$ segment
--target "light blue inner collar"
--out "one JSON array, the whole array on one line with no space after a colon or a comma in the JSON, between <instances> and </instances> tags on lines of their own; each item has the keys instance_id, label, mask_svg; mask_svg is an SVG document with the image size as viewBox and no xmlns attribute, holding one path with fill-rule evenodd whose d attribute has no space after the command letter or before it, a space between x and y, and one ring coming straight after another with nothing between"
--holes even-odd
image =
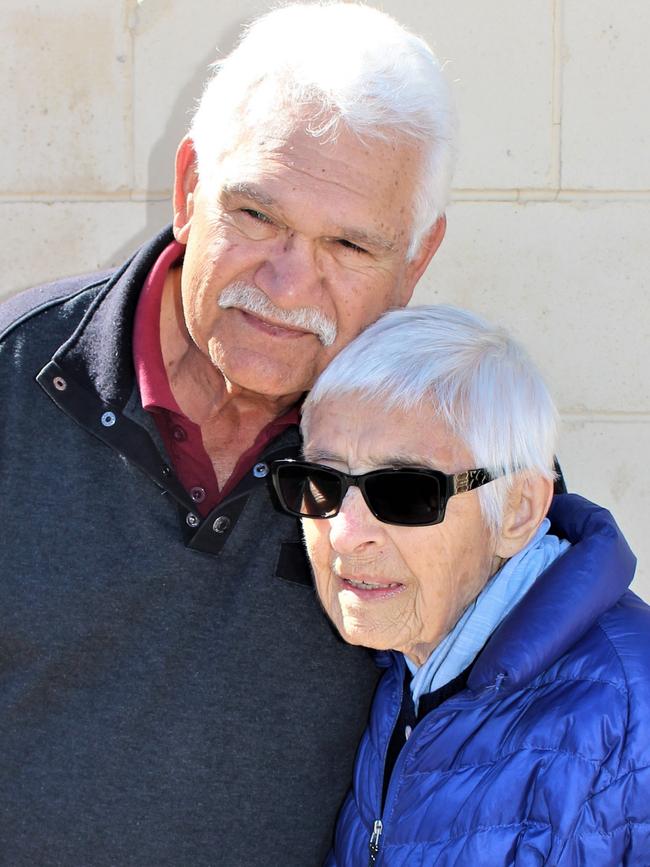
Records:
<instances>
[{"instance_id":1,"label":"light blue inner collar","mask_svg":"<svg viewBox=\"0 0 650 867\"><path fill-rule=\"evenodd\" d=\"M488 582L476 599L465 611L455 626L434 650L426 661L419 667L405 657L406 663L412 674L411 692L417 713L420 696L438 689L455 678L470 665L495 629L527 592L540 574L570 546L569 542L548 533L550 521L545 518L535 535L523 549L505 563Z\"/></svg>"}]
</instances>

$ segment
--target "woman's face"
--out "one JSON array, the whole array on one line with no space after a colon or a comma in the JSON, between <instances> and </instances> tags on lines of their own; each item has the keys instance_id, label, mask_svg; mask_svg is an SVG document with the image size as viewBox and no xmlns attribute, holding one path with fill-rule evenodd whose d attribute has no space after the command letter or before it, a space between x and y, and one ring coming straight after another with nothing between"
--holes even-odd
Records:
<instances>
[{"instance_id":1,"label":"woman's face","mask_svg":"<svg viewBox=\"0 0 650 867\"><path fill-rule=\"evenodd\" d=\"M373 517L356 486L348 489L339 514L327 520L303 519L303 529L321 603L343 637L352 644L401 651L421 665L473 601L498 566L494 540L481 514L477 490L456 495L449 500L444 521L434 526L408 527L385 524ZM313 409L305 434L304 458L355 474L388 467L414 465L455 473L474 468L474 461L464 444L453 437L447 426L428 409L407 412L383 410L380 402L349 405L354 401L348 395L338 400L330 398Z\"/></svg>"}]
</instances>

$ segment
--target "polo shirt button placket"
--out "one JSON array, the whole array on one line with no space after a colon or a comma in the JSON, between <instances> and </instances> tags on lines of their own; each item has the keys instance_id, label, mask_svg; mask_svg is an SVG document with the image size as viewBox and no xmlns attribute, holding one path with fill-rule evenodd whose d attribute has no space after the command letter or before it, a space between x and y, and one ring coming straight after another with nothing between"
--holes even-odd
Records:
<instances>
[{"instance_id":1,"label":"polo shirt button placket","mask_svg":"<svg viewBox=\"0 0 650 867\"><path fill-rule=\"evenodd\" d=\"M213 531L218 534L222 534L226 532L229 528L231 524L231 520L227 516L223 515L216 518L212 526Z\"/></svg>"},{"instance_id":2,"label":"polo shirt button placket","mask_svg":"<svg viewBox=\"0 0 650 867\"><path fill-rule=\"evenodd\" d=\"M199 486L195 486L190 489L190 495L192 499L195 503L200 503L204 501L206 497L206 492L204 488Z\"/></svg>"}]
</instances>

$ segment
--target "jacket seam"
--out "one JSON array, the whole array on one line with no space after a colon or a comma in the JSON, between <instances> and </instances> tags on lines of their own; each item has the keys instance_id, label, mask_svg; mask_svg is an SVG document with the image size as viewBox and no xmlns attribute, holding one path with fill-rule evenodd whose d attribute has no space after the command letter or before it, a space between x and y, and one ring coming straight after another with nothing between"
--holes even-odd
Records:
<instances>
[{"instance_id":1,"label":"jacket seam","mask_svg":"<svg viewBox=\"0 0 650 867\"><path fill-rule=\"evenodd\" d=\"M465 770L493 767L502 761L524 752L532 753L536 752L553 753L570 757L600 767L603 772L609 776L606 786L613 782L613 775L602 767L602 758L592 758L567 750L523 744L519 748L500 755L495 760L481 763L469 763L455 766L447 771L441 772L439 779L443 780ZM421 744L414 749L400 776L391 805L391 810L386 819L391 821L398 803L400 794L406 780L431 775L432 770L416 771L409 771L409 767L415 763L421 751L426 751L427 747L424 737ZM573 684L580 682L599 684L614 688L618 692L622 692L628 699L628 692L610 681L585 677L578 678L559 678L555 680L531 685L521 688L521 692L530 692L538 690L556 683L564 683Z\"/></svg>"},{"instance_id":2,"label":"jacket seam","mask_svg":"<svg viewBox=\"0 0 650 867\"><path fill-rule=\"evenodd\" d=\"M108 299L109 292L103 291L95 296L92 300L78 325L66 341L59 348L54 357L60 357L60 352L72 350L81 342L90 323L97 312ZM106 284L117 284L125 275L137 257L138 252L125 261L120 267L112 272L108 278L103 281Z\"/></svg>"},{"instance_id":3,"label":"jacket seam","mask_svg":"<svg viewBox=\"0 0 650 867\"><path fill-rule=\"evenodd\" d=\"M402 843L386 841L386 848L398 848L406 846L410 848L420 848L433 845L446 845L476 834L501 830L513 830L519 828L527 828L550 829L553 834L552 823L526 820L521 822L496 824L492 825L481 825L469 828L461 833L444 838L421 840L414 845L406 841ZM650 822L641 822L630 820L620 824L610 831L597 831L585 832L574 836L573 839L583 839L596 835L609 839L626 827L650 827Z\"/></svg>"},{"instance_id":4,"label":"jacket seam","mask_svg":"<svg viewBox=\"0 0 650 867\"><path fill-rule=\"evenodd\" d=\"M530 683L516 687L504 694L510 695L516 692L523 694L544 689L555 686L557 684L566 684L587 683L610 687L629 700L629 689L618 684L614 681L600 678L595 678L584 676L578 677L549 677L549 679L542 680L536 683ZM503 694L498 694L496 698L501 698ZM439 707L444 708L444 703ZM488 700L492 699L491 695Z\"/></svg>"},{"instance_id":5,"label":"jacket seam","mask_svg":"<svg viewBox=\"0 0 650 867\"><path fill-rule=\"evenodd\" d=\"M530 693L553 686L559 683L568 684L572 685L578 683L587 683L610 687L622 695L626 698L626 706L629 706L629 690L621 687L612 681L600 679L584 677L568 678L558 678L519 688L520 693ZM426 750L427 746L424 740L413 750L412 760L419 754L421 750ZM491 763L480 763L476 765L469 764L455 767L459 769L478 766ZM522 748L535 749L548 749L552 750L554 748L534 747L522 745ZM590 759L575 752L576 757L586 758L586 760L596 762L600 759ZM515 755L520 749L516 749L509 753L501 756ZM565 752L572 754L569 750ZM445 708L443 704L440 708ZM629 713L627 717L629 722Z\"/></svg>"},{"instance_id":6,"label":"jacket seam","mask_svg":"<svg viewBox=\"0 0 650 867\"><path fill-rule=\"evenodd\" d=\"M614 828L610 831L606 831L598 829L582 832L577 834L569 833L566 837L562 838L562 843L561 848L557 856L558 861L563 858L571 841L574 840L588 840L589 838L598 837L602 839L611 839L623 829L633 827L637 827L642 828L646 827L650 828L650 822L642 822L631 820L626 820Z\"/></svg>"},{"instance_id":7,"label":"jacket seam","mask_svg":"<svg viewBox=\"0 0 650 867\"><path fill-rule=\"evenodd\" d=\"M585 804L602 793L612 786L626 779L625 778L645 770L650 770L650 765L644 765L631 768L623 773L612 778L606 785L599 789L590 793L585 800Z\"/></svg>"},{"instance_id":8,"label":"jacket seam","mask_svg":"<svg viewBox=\"0 0 650 867\"><path fill-rule=\"evenodd\" d=\"M110 278L106 276L100 280L87 284L76 290L43 302L25 312L6 327L4 331L0 333L0 343L10 336L14 330L20 327L42 313L61 305L73 299L87 291L106 284Z\"/></svg>"},{"instance_id":9,"label":"jacket seam","mask_svg":"<svg viewBox=\"0 0 650 867\"><path fill-rule=\"evenodd\" d=\"M581 806L580 811L576 811L576 816L574 826L578 821L580 813L591 800L596 796L604 792L613 785L619 782L627 776L650 768L650 764L631 769L624 774L611 779L607 784L597 791L593 791L588 794L583 801ZM635 822L631 820L627 820L608 832L600 829L595 829L589 832L585 832L575 835L578 838L585 838L591 836L597 835L603 838L610 838L622 828L633 826L646 826L650 827L650 822ZM574 835L571 833L565 837L560 853L561 857L565 852L570 840Z\"/></svg>"},{"instance_id":10,"label":"jacket seam","mask_svg":"<svg viewBox=\"0 0 650 867\"><path fill-rule=\"evenodd\" d=\"M626 706L626 719L620 746L619 755L619 759L616 771L615 778L618 776L623 755L627 749L627 741L629 729L630 717L630 690L626 671L617 649L608 633L603 627L599 620L597 625L601 633L605 638L615 656L619 666L622 678L625 684Z\"/></svg>"},{"instance_id":11,"label":"jacket seam","mask_svg":"<svg viewBox=\"0 0 650 867\"><path fill-rule=\"evenodd\" d=\"M595 836L606 838L612 837L623 829L630 827L646 827L650 828L650 822L627 820L618 825L610 831L606 831L597 829L587 832L583 832L576 835L576 839L582 839Z\"/></svg>"},{"instance_id":12,"label":"jacket seam","mask_svg":"<svg viewBox=\"0 0 650 867\"><path fill-rule=\"evenodd\" d=\"M467 837L471 835L478 834L500 830L511 830L519 828L536 828L541 829L552 828L550 823L531 820L525 820L520 822L506 823L502 823L490 825L477 825L451 836L424 840L419 840L414 846L420 848L423 846L438 845L445 845ZM386 849L390 846L395 847L402 847L406 846L413 847L413 844L406 841L402 843L386 841Z\"/></svg>"},{"instance_id":13,"label":"jacket seam","mask_svg":"<svg viewBox=\"0 0 650 867\"><path fill-rule=\"evenodd\" d=\"M612 688L627 698L629 697L629 689L625 688L613 681L604 679L585 677L553 677L548 680L544 680L536 684L530 684L525 687L521 687L519 691L534 691L560 683L570 684L583 683L590 683L599 685L608 686Z\"/></svg>"},{"instance_id":14,"label":"jacket seam","mask_svg":"<svg viewBox=\"0 0 650 867\"><path fill-rule=\"evenodd\" d=\"M592 758L567 750L556 748L527 745L523 744L520 748L501 755L493 761L483 762L472 764L456 765L448 770L440 773L441 779L466 770L493 767L501 762L521 753L551 753L562 755L581 760L590 764L600 766L601 758ZM430 777L435 773L431 770L404 772L403 777L415 777L426 776ZM609 782L605 788L615 782L615 778L609 773ZM608 773L603 767L603 772Z\"/></svg>"}]
</instances>

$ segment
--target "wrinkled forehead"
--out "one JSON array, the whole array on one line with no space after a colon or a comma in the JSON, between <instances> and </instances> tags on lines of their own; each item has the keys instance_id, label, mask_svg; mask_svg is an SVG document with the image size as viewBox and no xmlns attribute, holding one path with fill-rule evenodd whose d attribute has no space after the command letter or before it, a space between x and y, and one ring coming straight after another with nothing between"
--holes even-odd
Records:
<instances>
[{"instance_id":1,"label":"wrinkled forehead","mask_svg":"<svg viewBox=\"0 0 650 867\"><path fill-rule=\"evenodd\" d=\"M398 130L378 128L371 129L362 135L350 129L340 117L337 110L316 102L310 102L299 105L287 100L285 93L268 94L263 83L251 90L241 106L215 134L209 158L204 158L199 170L206 180L208 174L216 173L229 160L253 160L299 150L322 154L335 159L345 159L349 151L363 152L365 161L376 165L378 171L392 155L398 156L406 180L410 173L419 175L424 158L422 146L400 134Z\"/></svg>"},{"instance_id":2,"label":"wrinkled forehead","mask_svg":"<svg viewBox=\"0 0 650 867\"><path fill-rule=\"evenodd\" d=\"M353 394L329 396L308 408L302 419L303 452L306 460L341 463L356 470L376 467L417 465L453 472L465 469L471 464L471 455L463 442L449 427L432 406L421 406L414 409L387 408L381 399L361 399Z\"/></svg>"},{"instance_id":3,"label":"wrinkled forehead","mask_svg":"<svg viewBox=\"0 0 650 867\"><path fill-rule=\"evenodd\" d=\"M199 174L203 183L216 179L225 164L234 159L251 159L256 156L262 157L277 152L285 145L292 135L304 128L304 123L293 113L278 110L277 112L269 111L267 117L254 124L244 115L235 115L225 123L225 127L215 132L209 151L204 150L199 159Z\"/></svg>"},{"instance_id":4,"label":"wrinkled forehead","mask_svg":"<svg viewBox=\"0 0 650 867\"><path fill-rule=\"evenodd\" d=\"M386 267L387 261L395 270L406 263L413 222L415 195L419 174L419 154L412 148L393 149L392 145L382 140L366 143L344 127L335 138L312 136L300 120L280 119L275 122L240 134L232 139L230 148L217 159L211 159L208 172L200 171L201 188L209 200L218 200L224 191L244 193L250 200L272 208L271 217L311 237L342 236L369 253L368 258L354 263L358 270ZM403 275L385 270L378 274L379 292L388 275L397 284ZM388 306L397 302L389 299Z\"/></svg>"},{"instance_id":5,"label":"wrinkled forehead","mask_svg":"<svg viewBox=\"0 0 650 867\"><path fill-rule=\"evenodd\" d=\"M219 124L221 140L246 138L255 132L261 130L272 135L287 135L298 130L303 130L314 137L333 138L344 124L341 120L341 112L324 93L313 87L301 86L294 80L277 72L251 81L242 82L238 87L223 89L220 117L214 119L215 125Z\"/></svg>"}]
</instances>

